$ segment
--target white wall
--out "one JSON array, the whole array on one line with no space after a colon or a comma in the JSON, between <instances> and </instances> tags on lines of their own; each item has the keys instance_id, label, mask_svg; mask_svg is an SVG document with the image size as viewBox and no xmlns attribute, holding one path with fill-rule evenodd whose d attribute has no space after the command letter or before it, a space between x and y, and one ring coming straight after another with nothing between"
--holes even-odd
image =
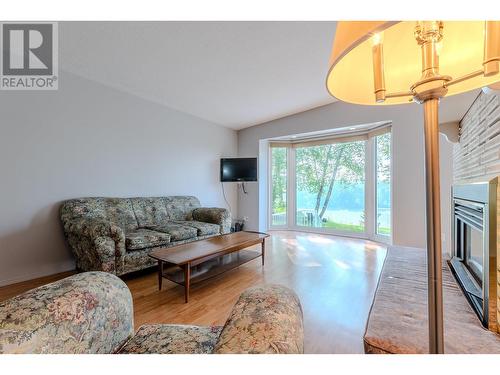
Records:
<instances>
[{"instance_id":1,"label":"white wall","mask_svg":"<svg viewBox=\"0 0 500 375\"><path fill-rule=\"evenodd\" d=\"M59 203L65 199L86 196L111 196L115 197L169 195L196 195L205 206L224 206L219 180L219 158L237 155L237 135L235 131L75 76L61 71L58 91L50 92L0 92L0 285L73 269L74 261L64 242L58 216ZM228 198L232 206L236 206L236 187L227 186Z\"/></svg>"},{"instance_id":2,"label":"white wall","mask_svg":"<svg viewBox=\"0 0 500 375\"><path fill-rule=\"evenodd\" d=\"M259 145L266 146L264 140L269 138L368 123L391 120L393 124L392 132L393 140L393 200L393 244L417 247L425 247L425 198L423 124L423 111L421 106L414 104L391 106L361 106L337 102L332 104L238 131L238 155L248 157L265 156L263 152L259 155ZM248 216L247 229L267 230L266 215L263 211L267 207L264 172L261 167L259 177L262 181L258 184L248 184L248 195L238 194L239 217ZM477 93L472 93L446 98L441 102L440 122L459 120L473 101ZM451 163L451 147L442 146L441 156L444 161L442 165L446 170L442 178L442 191L448 194L451 188ZM444 201L443 211L444 249L448 249L449 237L449 218L446 212L449 201Z\"/></svg>"}]
</instances>

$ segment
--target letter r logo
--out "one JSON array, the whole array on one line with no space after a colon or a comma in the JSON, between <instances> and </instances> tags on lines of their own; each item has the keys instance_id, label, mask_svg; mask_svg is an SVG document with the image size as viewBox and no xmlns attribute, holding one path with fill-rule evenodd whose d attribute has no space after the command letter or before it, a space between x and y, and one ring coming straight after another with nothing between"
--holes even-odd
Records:
<instances>
[{"instance_id":1,"label":"letter r logo","mask_svg":"<svg viewBox=\"0 0 500 375\"><path fill-rule=\"evenodd\" d=\"M18 76L29 75L53 75L53 24L3 24L2 34L3 54L2 67L3 65L3 75L14 75Z\"/></svg>"}]
</instances>

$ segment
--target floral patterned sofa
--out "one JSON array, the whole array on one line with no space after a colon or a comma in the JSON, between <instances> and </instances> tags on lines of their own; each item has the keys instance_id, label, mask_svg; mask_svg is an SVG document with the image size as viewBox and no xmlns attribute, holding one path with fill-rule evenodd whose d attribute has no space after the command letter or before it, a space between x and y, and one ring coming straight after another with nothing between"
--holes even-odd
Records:
<instances>
[{"instance_id":1,"label":"floral patterned sofa","mask_svg":"<svg viewBox=\"0 0 500 375\"><path fill-rule=\"evenodd\" d=\"M240 296L224 326L205 327L186 325L154 324L141 326L134 336L132 296L126 284L116 276L103 272L84 272L32 290L0 303L0 353L46 353L89 354L93 353L148 354L263 353L303 353L303 319L301 305L295 293L285 287L277 285L260 286L249 289Z\"/></svg>"},{"instance_id":2,"label":"floral patterned sofa","mask_svg":"<svg viewBox=\"0 0 500 375\"><path fill-rule=\"evenodd\" d=\"M124 274L150 267L157 263L147 255L155 248L172 246L230 232L231 218L228 210L221 208L202 208L198 199L192 196L168 196L166 197L134 198L84 198L67 200L61 205L60 216L67 242L76 258L77 268L84 271L104 271L118 275Z\"/></svg>"}]
</instances>

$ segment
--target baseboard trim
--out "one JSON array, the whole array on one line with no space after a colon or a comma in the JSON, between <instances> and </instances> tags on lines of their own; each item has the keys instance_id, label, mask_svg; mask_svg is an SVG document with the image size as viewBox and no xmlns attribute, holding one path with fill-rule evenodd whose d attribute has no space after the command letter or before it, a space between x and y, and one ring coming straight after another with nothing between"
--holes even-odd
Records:
<instances>
[{"instance_id":1,"label":"baseboard trim","mask_svg":"<svg viewBox=\"0 0 500 375\"><path fill-rule=\"evenodd\" d=\"M12 278L4 279L0 279L0 287L2 287L27 281L65 272L72 271L76 269L76 265L74 261L69 261L56 265L52 265L45 267L41 269L37 272L32 272L17 276Z\"/></svg>"}]
</instances>

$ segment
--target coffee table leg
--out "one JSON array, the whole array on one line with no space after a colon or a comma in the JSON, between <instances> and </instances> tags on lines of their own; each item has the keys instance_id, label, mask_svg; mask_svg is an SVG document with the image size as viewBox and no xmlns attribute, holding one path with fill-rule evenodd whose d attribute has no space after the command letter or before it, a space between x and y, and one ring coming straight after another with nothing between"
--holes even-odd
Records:
<instances>
[{"instance_id":1,"label":"coffee table leg","mask_svg":"<svg viewBox=\"0 0 500 375\"><path fill-rule=\"evenodd\" d=\"M163 263L160 259L158 262L158 273L159 289L161 292L162 287L163 273Z\"/></svg>"},{"instance_id":2,"label":"coffee table leg","mask_svg":"<svg viewBox=\"0 0 500 375\"><path fill-rule=\"evenodd\" d=\"M184 278L185 298L185 303L187 303L189 302L189 298L190 280L190 263L188 263L183 266L184 272Z\"/></svg>"},{"instance_id":3,"label":"coffee table leg","mask_svg":"<svg viewBox=\"0 0 500 375\"><path fill-rule=\"evenodd\" d=\"M262 242L261 246L262 252L262 266L264 266L265 262L265 239L263 239Z\"/></svg>"}]
</instances>

